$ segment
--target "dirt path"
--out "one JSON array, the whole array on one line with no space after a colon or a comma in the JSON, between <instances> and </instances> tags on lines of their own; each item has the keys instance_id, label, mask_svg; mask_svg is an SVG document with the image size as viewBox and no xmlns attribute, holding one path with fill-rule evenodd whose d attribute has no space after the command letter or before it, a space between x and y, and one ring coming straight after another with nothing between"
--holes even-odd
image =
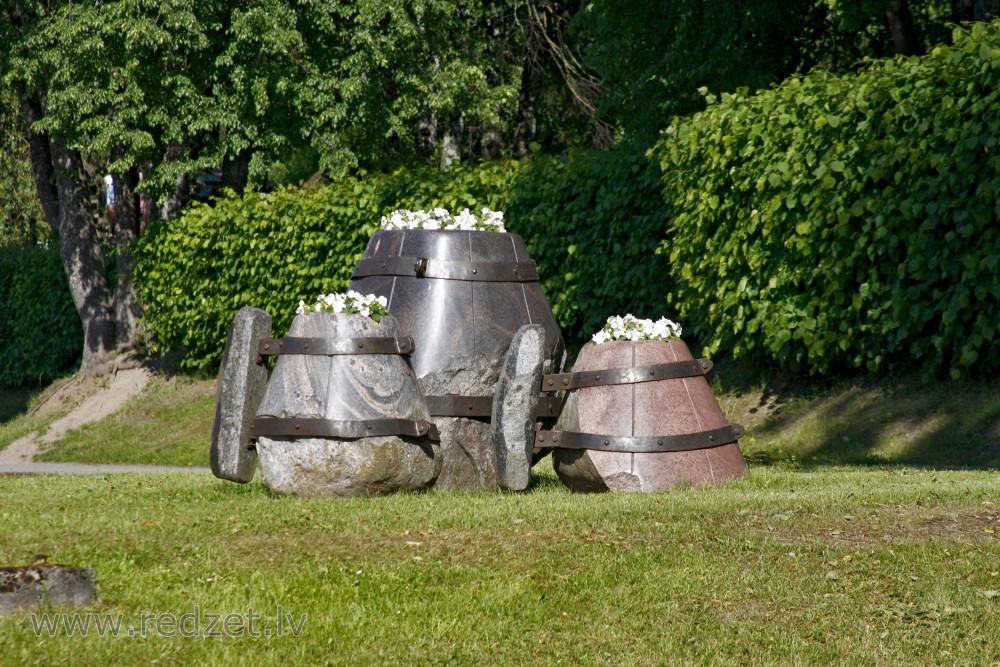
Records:
<instances>
[{"instance_id":1,"label":"dirt path","mask_svg":"<svg viewBox=\"0 0 1000 667\"><path fill-rule=\"evenodd\" d=\"M5 449L0 452L0 465L31 463L37 453L62 438L71 430L88 423L100 420L114 413L125 404L128 400L142 391L152 377L151 371L143 367L118 370L112 377L109 386L99 388L95 393L85 399L67 414L52 423L45 433L33 432L13 442Z\"/></svg>"}]
</instances>

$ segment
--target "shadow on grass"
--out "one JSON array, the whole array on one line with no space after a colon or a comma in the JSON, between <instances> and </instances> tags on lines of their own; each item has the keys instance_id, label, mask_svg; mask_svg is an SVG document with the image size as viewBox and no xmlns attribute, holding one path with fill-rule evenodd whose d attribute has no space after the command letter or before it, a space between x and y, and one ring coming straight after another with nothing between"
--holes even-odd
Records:
<instances>
[{"instance_id":1,"label":"shadow on grass","mask_svg":"<svg viewBox=\"0 0 1000 667\"><path fill-rule=\"evenodd\" d=\"M47 388L43 386L27 386L29 387L11 388L0 388L0 426L27 412L32 400Z\"/></svg>"},{"instance_id":2,"label":"shadow on grass","mask_svg":"<svg viewBox=\"0 0 1000 667\"><path fill-rule=\"evenodd\" d=\"M869 379L796 396L791 394L752 431L755 441L765 447L748 457L757 463L786 462L794 458L801 465L833 464L844 465L901 465L941 468L1000 468L1000 386L995 382L973 382L941 381L925 383L917 376L888 379Z\"/></svg>"}]
</instances>

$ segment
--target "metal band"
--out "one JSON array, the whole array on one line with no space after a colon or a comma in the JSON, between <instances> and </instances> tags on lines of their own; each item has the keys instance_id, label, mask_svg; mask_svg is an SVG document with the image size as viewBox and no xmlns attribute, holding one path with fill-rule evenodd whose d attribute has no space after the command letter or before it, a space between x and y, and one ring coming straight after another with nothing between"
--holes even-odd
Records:
<instances>
[{"instance_id":1,"label":"metal band","mask_svg":"<svg viewBox=\"0 0 1000 667\"><path fill-rule=\"evenodd\" d=\"M666 436L618 436L562 431L536 431L535 448L559 448L597 450L616 452L646 453L688 451L716 447L734 442L744 435L744 428L737 424L731 424L721 428L695 433Z\"/></svg>"},{"instance_id":2,"label":"metal band","mask_svg":"<svg viewBox=\"0 0 1000 667\"><path fill-rule=\"evenodd\" d=\"M251 440L262 436L297 437L322 437L352 439L377 436L402 435L416 437L427 437L433 440L439 440L438 430L432 423L425 420L387 419L349 421L308 418L272 418L264 417L255 419L251 423L250 428Z\"/></svg>"},{"instance_id":3,"label":"metal band","mask_svg":"<svg viewBox=\"0 0 1000 667\"><path fill-rule=\"evenodd\" d=\"M531 282L540 280L535 261L513 262L465 261L438 260L426 258L402 257L378 257L360 260L351 280L369 276L396 275L468 281L497 282Z\"/></svg>"},{"instance_id":4,"label":"metal band","mask_svg":"<svg viewBox=\"0 0 1000 667\"><path fill-rule=\"evenodd\" d=\"M258 355L347 355L370 354L395 354L402 355L411 354L415 348L413 338L408 337L366 337L335 339L319 338L301 338L289 337L278 339L261 339L258 344Z\"/></svg>"},{"instance_id":5,"label":"metal band","mask_svg":"<svg viewBox=\"0 0 1000 667\"><path fill-rule=\"evenodd\" d=\"M492 417L493 403L493 397L487 396L478 396L472 397L455 395L425 396L430 416L461 417ZM558 417L563 403L559 398L547 396L539 396L538 401L537 416L542 417Z\"/></svg>"},{"instance_id":6,"label":"metal band","mask_svg":"<svg viewBox=\"0 0 1000 667\"><path fill-rule=\"evenodd\" d=\"M546 391L569 390L585 387L638 383L643 382L699 376L704 375L714 366L708 358L670 363L641 366L629 368L611 369L548 375L543 376L542 389Z\"/></svg>"},{"instance_id":7,"label":"metal band","mask_svg":"<svg viewBox=\"0 0 1000 667\"><path fill-rule=\"evenodd\" d=\"M425 397L430 416L463 417L492 417L493 397L489 396L438 395Z\"/></svg>"}]
</instances>

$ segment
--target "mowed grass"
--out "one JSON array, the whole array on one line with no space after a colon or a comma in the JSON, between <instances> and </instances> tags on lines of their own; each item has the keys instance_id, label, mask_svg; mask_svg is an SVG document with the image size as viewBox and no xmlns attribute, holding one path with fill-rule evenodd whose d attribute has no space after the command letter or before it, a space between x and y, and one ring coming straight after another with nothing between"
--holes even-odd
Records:
<instances>
[{"instance_id":1,"label":"mowed grass","mask_svg":"<svg viewBox=\"0 0 1000 667\"><path fill-rule=\"evenodd\" d=\"M246 661L299 664L517 664L614 665L713 664L1000 665L1000 475L995 451L1000 441L1000 393L991 382L926 384L897 380L790 389L769 385L715 386L728 418L750 427L741 445L753 463L746 479L720 488L689 488L654 494L580 495L565 491L545 460L536 468L535 483L529 493L411 494L365 499L303 499L271 496L257 481L243 487L200 475L61 477L0 477L0 565L23 565L42 552L53 562L97 568L101 602L79 611L91 620L122 617L120 636L69 636L65 627L36 635L29 612L0 620L0 664L229 664ZM205 466L216 391L213 381L164 376L110 419L70 433L45 459ZM200 637L215 614L233 617L240 636ZM0 434L45 427L36 415L8 421ZM248 637L246 621L252 608L256 631L273 636ZM128 629L138 630L146 617L146 637L127 637ZM283 636L275 636L279 606L283 615ZM291 623L303 622L299 636L291 636ZM169 623L188 615L183 630Z\"/></svg>"},{"instance_id":2,"label":"mowed grass","mask_svg":"<svg viewBox=\"0 0 1000 667\"><path fill-rule=\"evenodd\" d=\"M216 385L214 381L179 375L160 374L153 378L141 394L130 400L124 407L108 418L74 429L52 447L36 456L36 461L193 466L209 466L210 439L216 399Z\"/></svg>"},{"instance_id":3,"label":"mowed grass","mask_svg":"<svg viewBox=\"0 0 1000 667\"><path fill-rule=\"evenodd\" d=\"M54 562L97 568L101 603L82 612L123 616L122 637L68 636L64 629L37 637L27 612L0 620L0 664L280 664L480 664L625 665L704 664L992 665L1000 662L1000 481L996 472L829 468L809 471L782 466L754 466L744 480L721 488L691 488L651 494L579 495L566 492L543 463L532 490L524 494L411 494L365 499L305 499L270 496L257 482L242 487L199 475L0 478L0 564L24 564L40 552ZM277 630L277 608L302 625L300 635L262 637L228 637L157 636L148 624L146 638L127 638L127 627L139 629L143 614L199 614L203 632L209 614L259 614L255 631Z\"/></svg>"}]
</instances>

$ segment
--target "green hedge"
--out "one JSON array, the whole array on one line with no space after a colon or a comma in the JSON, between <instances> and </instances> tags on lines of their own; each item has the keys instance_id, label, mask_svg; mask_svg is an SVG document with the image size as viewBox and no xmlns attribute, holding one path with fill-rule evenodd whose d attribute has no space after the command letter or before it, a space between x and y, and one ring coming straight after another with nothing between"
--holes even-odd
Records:
<instances>
[{"instance_id":1,"label":"green hedge","mask_svg":"<svg viewBox=\"0 0 1000 667\"><path fill-rule=\"evenodd\" d=\"M299 299L309 300L319 293L345 289L354 267L382 216L398 208L423 209L440 206L454 210L487 207L505 212L508 229L523 235L543 277L543 285L570 346L575 348L611 314L630 312L653 315L664 312L666 262L654 252L664 228L664 212L658 186L658 172L638 149L624 148L604 153L582 152L559 158L487 163L442 174L432 170L416 170L344 180L318 189L288 189L219 200L214 207L195 205L178 220L156 228L140 243L135 278L139 296L146 309L145 321L162 347L187 350L182 364L190 368L213 369L218 363L232 317L241 306L254 305L273 314L277 333L286 332Z\"/></svg>"},{"instance_id":2,"label":"green hedge","mask_svg":"<svg viewBox=\"0 0 1000 667\"><path fill-rule=\"evenodd\" d=\"M938 46L928 57L870 62L858 73L836 76L819 70L764 93L725 96L702 113L673 123L653 151L664 173L662 185L672 221L666 251L669 255L676 287L671 297L683 319L702 337L709 351L731 350L738 357L774 359L788 369L815 372L922 367L926 372L962 376L977 368L984 373L1000 369L1000 356L991 353L1000 327L1000 155L1000 21L956 32L953 46Z\"/></svg>"},{"instance_id":3,"label":"green hedge","mask_svg":"<svg viewBox=\"0 0 1000 667\"><path fill-rule=\"evenodd\" d=\"M3 362L0 366L0 386L17 386L34 383L41 384L60 376L78 362L83 345L82 327L70 295L59 255L56 251L32 246L2 246L0 250L0 340L4 341Z\"/></svg>"}]
</instances>

